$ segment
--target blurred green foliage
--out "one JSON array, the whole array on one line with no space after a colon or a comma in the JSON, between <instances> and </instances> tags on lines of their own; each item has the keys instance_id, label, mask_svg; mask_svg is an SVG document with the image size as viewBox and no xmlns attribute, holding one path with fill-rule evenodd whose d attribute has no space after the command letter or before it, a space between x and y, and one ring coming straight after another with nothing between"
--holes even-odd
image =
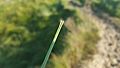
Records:
<instances>
[{"instance_id":1,"label":"blurred green foliage","mask_svg":"<svg viewBox=\"0 0 120 68\"><path fill-rule=\"evenodd\" d=\"M76 58L77 55L82 55L82 59L89 58L88 54L93 54L95 51L95 46L94 46L98 39L99 39L97 33L97 27L93 26L94 25L90 23L92 22L86 23L85 22L86 25L81 25L80 23L85 21L81 20L79 16L80 13L76 13L76 8L72 6L69 4L69 0L0 0L0 68L39 68L42 63L47 51L55 33L59 23L59 21L62 17L65 21L69 17L73 17L74 21L79 26L76 26L79 31L74 33L70 33L67 29L66 27L63 27L62 31L53 50L52 56L51 56L47 66L47 68L70 68L71 64L71 60L76 63L76 60L79 60L79 57ZM100 8L104 11L110 14L110 15L120 17L120 1L118 0L91 0L95 2L92 3L94 8ZM84 3L88 0L76 0L78 4L79 2L84 7ZM79 45L73 43L75 42L79 44ZM88 27L87 25L90 25L90 24L92 25ZM76 47L74 49L74 46L78 46ZM68 52L67 50L68 47Z\"/></svg>"},{"instance_id":2,"label":"blurred green foliage","mask_svg":"<svg viewBox=\"0 0 120 68\"><path fill-rule=\"evenodd\" d=\"M67 45L66 50L65 48L64 54L60 55L62 56L57 55L53 55L51 62L53 61L54 62L53 66L55 67L53 68L80 68L80 65L79 67L77 66L81 64L80 63L84 62L84 60L88 60L93 58L91 57L97 52L96 47L97 46L95 46L98 40L99 40L98 31L97 27L93 24L89 23L91 22L87 23L84 21L81 22L83 23L76 24L76 26L75 30L73 26L72 29L74 29L74 31L70 32L67 33L65 40L66 40L66 44L64 45Z\"/></svg>"},{"instance_id":3,"label":"blurred green foliage","mask_svg":"<svg viewBox=\"0 0 120 68\"><path fill-rule=\"evenodd\" d=\"M43 59L46 54L47 49L48 49L54 34L59 23L59 19L62 18L65 20L68 17L73 15L75 11L74 10L70 10L66 8L64 8L63 1L57 0L0 0L0 67L5 68L33 68L36 66L40 66L41 62L42 64ZM58 45L55 48L57 49L61 47L62 50L64 46L62 46L62 44L59 44L59 43L62 43L63 42L62 39L57 40L59 41ZM62 35L64 35L66 31L66 30L64 27ZM60 49L60 51L55 50L56 53L62 53Z\"/></svg>"},{"instance_id":4,"label":"blurred green foliage","mask_svg":"<svg viewBox=\"0 0 120 68\"><path fill-rule=\"evenodd\" d=\"M99 8L100 12L101 10L107 13L109 13L109 15L113 16L120 17L120 0L93 0L93 5L92 3L93 7L98 8Z\"/></svg>"}]
</instances>

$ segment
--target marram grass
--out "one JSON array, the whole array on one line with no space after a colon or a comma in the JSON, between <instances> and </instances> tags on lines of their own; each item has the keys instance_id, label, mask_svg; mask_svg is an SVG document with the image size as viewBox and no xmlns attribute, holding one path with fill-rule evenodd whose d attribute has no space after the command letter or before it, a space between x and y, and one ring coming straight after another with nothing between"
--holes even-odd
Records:
<instances>
[{"instance_id":1,"label":"marram grass","mask_svg":"<svg viewBox=\"0 0 120 68\"><path fill-rule=\"evenodd\" d=\"M41 68L45 68L48 60L53 48L59 34L64 23L64 21L62 20L60 20L60 23L55 35L53 40L50 46L50 48L49 48L44 60L42 66L41 64Z\"/></svg>"}]
</instances>

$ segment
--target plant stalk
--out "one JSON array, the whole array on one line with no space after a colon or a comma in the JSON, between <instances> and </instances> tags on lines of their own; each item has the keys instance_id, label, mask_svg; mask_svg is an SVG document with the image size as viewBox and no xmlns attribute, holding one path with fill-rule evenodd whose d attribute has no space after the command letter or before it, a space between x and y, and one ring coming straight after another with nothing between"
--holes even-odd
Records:
<instances>
[{"instance_id":1,"label":"plant stalk","mask_svg":"<svg viewBox=\"0 0 120 68\"><path fill-rule=\"evenodd\" d=\"M62 20L60 20L60 23L55 35L53 40L50 46L50 48L49 48L44 60L42 66L41 64L41 68L45 68L48 60L53 48L59 34L64 23L64 21Z\"/></svg>"}]
</instances>

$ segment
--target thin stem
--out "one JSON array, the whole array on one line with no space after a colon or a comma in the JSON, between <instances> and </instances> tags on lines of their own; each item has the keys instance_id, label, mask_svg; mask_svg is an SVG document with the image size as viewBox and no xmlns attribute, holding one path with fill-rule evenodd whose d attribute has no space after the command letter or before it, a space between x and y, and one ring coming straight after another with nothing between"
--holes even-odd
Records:
<instances>
[{"instance_id":1,"label":"thin stem","mask_svg":"<svg viewBox=\"0 0 120 68\"><path fill-rule=\"evenodd\" d=\"M48 60L53 48L59 34L64 23L64 21L62 20L60 20L60 23L56 33L53 40L47 53L44 60L42 66L41 64L41 68L45 68L46 65Z\"/></svg>"}]
</instances>

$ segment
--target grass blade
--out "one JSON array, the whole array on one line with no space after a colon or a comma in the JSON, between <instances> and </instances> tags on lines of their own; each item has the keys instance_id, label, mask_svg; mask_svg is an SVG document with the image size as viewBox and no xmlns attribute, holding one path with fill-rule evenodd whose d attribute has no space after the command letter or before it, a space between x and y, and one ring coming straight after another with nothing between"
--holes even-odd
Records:
<instances>
[{"instance_id":1,"label":"grass blade","mask_svg":"<svg viewBox=\"0 0 120 68\"><path fill-rule=\"evenodd\" d=\"M56 41L59 34L64 23L64 21L62 20L60 20L60 23L56 33L53 40L47 53L44 60L42 66L41 64L41 68L45 68L46 65L50 55Z\"/></svg>"}]
</instances>

